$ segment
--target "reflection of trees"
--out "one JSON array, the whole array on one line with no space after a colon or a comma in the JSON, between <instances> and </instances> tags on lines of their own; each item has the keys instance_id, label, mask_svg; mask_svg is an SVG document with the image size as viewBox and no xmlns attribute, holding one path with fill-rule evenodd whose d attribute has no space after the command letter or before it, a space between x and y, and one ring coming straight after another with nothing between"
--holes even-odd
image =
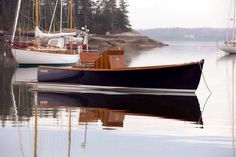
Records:
<instances>
[{"instance_id":1,"label":"reflection of trees","mask_svg":"<svg viewBox=\"0 0 236 157\"><path fill-rule=\"evenodd\" d=\"M25 85L14 85L14 86L11 84L11 80L14 72L16 68L16 64L14 60L10 55L11 54L11 50L1 43L0 45L2 48L0 51L0 89L2 89L0 93L0 116L1 124L4 128L6 120L7 121L15 121L16 117L15 116L15 112L13 106L14 101L15 101L17 108L18 115L19 121L28 120L32 115L32 107L31 107L34 101L33 98L32 93L30 93L28 89L29 87ZM4 55L4 51L5 53L7 55ZM13 94L12 92L13 89ZM13 96L14 93L14 98Z\"/></svg>"},{"instance_id":2,"label":"reflection of trees","mask_svg":"<svg viewBox=\"0 0 236 157\"><path fill-rule=\"evenodd\" d=\"M5 124L5 120L10 118L11 119L15 118L12 116L9 117L8 115L10 115L12 109L11 88L11 78L14 72L16 65L13 59L9 57L7 57L10 53L10 49L7 49L4 45L4 43L0 43L0 48L1 46L0 53L0 90L1 88L0 95L0 119L2 120L2 124L0 125L4 126Z\"/></svg>"},{"instance_id":3,"label":"reflection of trees","mask_svg":"<svg viewBox=\"0 0 236 157\"><path fill-rule=\"evenodd\" d=\"M34 104L34 97L33 93L29 91L30 86L24 85L14 85L13 89L15 102L16 104L18 115L18 119L20 122L23 121L28 121L33 115L33 108L32 108Z\"/></svg>"}]
</instances>

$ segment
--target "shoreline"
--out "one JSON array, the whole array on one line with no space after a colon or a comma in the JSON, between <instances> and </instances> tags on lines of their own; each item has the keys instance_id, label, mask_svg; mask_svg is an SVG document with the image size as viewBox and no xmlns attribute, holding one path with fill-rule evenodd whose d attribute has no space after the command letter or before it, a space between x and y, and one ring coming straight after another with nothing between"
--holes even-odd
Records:
<instances>
[{"instance_id":1,"label":"shoreline","mask_svg":"<svg viewBox=\"0 0 236 157\"><path fill-rule=\"evenodd\" d=\"M110 49L117 48L123 49L128 52L131 51L140 51L147 50L159 47L168 46L168 44L166 44L160 41L157 41L148 37L144 35L142 35L134 31L129 31L131 32L126 32L119 34L99 35L91 35L91 37L89 39L89 45L90 49L94 49L99 51L103 51L110 48ZM9 32L4 31L0 30L0 39L3 40L4 40L10 37L11 36ZM30 32L24 34L28 34L31 37L35 36L34 35L34 33Z\"/></svg>"}]
</instances>

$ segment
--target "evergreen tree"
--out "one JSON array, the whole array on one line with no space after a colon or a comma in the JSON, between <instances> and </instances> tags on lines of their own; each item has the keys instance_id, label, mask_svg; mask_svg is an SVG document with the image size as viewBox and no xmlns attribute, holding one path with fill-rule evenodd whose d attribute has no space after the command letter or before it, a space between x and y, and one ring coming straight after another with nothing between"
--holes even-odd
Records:
<instances>
[{"instance_id":1,"label":"evergreen tree","mask_svg":"<svg viewBox=\"0 0 236 157\"><path fill-rule=\"evenodd\" d=\"M118 15L120 23L120 29L122 30L126 30L126 31L130 29L131 27L128 17L127 13L128 14L129 13L127 8L128 6L127 1L125 0L120 0L119 3L119 11Z\"/></svg>"},{"instance_id":2,"label":"evergreen tree","mask_svg":"<svg viewBox=\"0 0 236 157\"><path fill-rule=\"evenodd\" d=\"M110 20L110 30L113 31L114 31L115 27L116 15L117 9L116 0L108 0L107 4L106 8L107 6L108 12L108 17Z\"/></svg>"},{"instance_id":3,"label":"evergreen tree","mask_svg":"<svg viewBox=\"0 0 236 157\"><path fill-rule=\"evenodd\" d=\"M93 21L95 26L93 30L94 33L101 34L105 34L107 29L106 27L107 23L109 23L108 19L106 15L104 13L105 8L106 0L97 0L94 4L94 19Z\"/></svg>"},{"instance_id":4,"label":"evergreen tree","mask_svg":"<svg viewBox=\"0 0 236 157\"><path fill-rule=\"evenodd\" d=\"M93 30L93 21L92 6L92 2L89 0L79 0L79 21L78 19L80 27L82 27L86 25L90 28L89 29Z\"/></svg>"},{"instance_id":5,"label":"evergreen tree","mask_svg":"<svg viewBox=\"0 0 236 157\"><path fill-rule=\"evenodd\" d=\"M75 14L73 20L74 18L73 22L74 20L74 27L80 29L81 25L79 23L79 11L80 5L79 4L79 0L74 0L74 4L73 9Z\"/></svg>"},{"instance_id":6,"label":"evergreen tree","mask_svg":"<svg viewBox=\"0 0 236 157\"><path fill-rule=\"evenodd\" d=\"M119 0L117 4L117 0L73 0L73 27L79 29L84 26L87 25L91 33L101 34L105 34L106 32L117 33L129 30L131 26L128 17L128 7L127 0ZM0 30L4 30L11 31L14 22L17 0L0 0ZM23 0L21 6L21 12L19 19L20 27L25 30L33 29L33 21L34 17L33 8L33 0ZM40 25L41 29L48 30L52 16L55 5L56 0L40 0ZM67 25L63 25L64 28L69 26L69 20L68 16L69 8L69 4L68 0L63 0L63 21ZM58 6L55 17L55 21L53 26L57 31L59 27L60 15L60 3Z\"/></svg>"},{"instance_id":7,"label":"evergreen tree","mask_svg":"<svg viewBox=\"0 0 236 157\"><path fill-rule=\"evenodd\" d=\"M1 22L0 29L2 30L11 31L12 29L13 24L14 20L15 11L16 9L16 5L17 1L15 0L0 0L0 5L1 3L0 8L1 6L0 11L1 9L0 14L0 24Z\"/></svg>"}]
</instances>

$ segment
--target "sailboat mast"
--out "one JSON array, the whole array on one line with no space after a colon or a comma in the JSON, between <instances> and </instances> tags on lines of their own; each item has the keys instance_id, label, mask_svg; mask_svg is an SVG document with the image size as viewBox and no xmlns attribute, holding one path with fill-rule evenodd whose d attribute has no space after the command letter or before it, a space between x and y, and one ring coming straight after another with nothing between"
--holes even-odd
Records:
<instances>
[{"instance_id":1,"label":"sailboat mast","mask_svg":"<svg viewBox=\"0 0 236 157\"><path fill-rule=\"evenodd\" d=\"M233 11L233 37L232 38L234 42L235 40L235 25L236 19L235 21L236 13L236 0L234 0L233 3L234 3L233 6L234 6Z\"/></svg>"},{"instance_id":2,"label":"sailboat mast","mask_svg":"<svg viewBox=\"0 0 236 157\"><path fill-rule=\"evenodd\" d=\"M39 24L39 0L35 0L35 20L34 18L35 22L35 25L38 26Z\"/></svg>"},{"instance_id":3,"label":"sailboat mast","mask_svg":"<svg viewBox=\"0 0 236 157\"><path fill-rule=\"evenodd\" d=\"M18 21L20 9L21 4L21 0L18 0L17 6L16 15L13 28L13 32L11 40L11 43L13 43L15 37L16 29Z\"/></svg>"},{"instance_id":4,"label":"sailboat mast","mask_svg":"<svg viewBox=\"0 0 236 157\"><path fill-rule=\"evenodd\" d=\"M62 0L61 0L60 5L61 6L60 11L60 34L62 31L62 15L63 10L63 6L62 2L63 4Z\"/></svg>"},{"instance_id":5,"label":"sailboat mast","mask_svg":"<svg viewBox=\"0 0 236 157\"><path fill-rule=\"evenodd\" d=\"M70 0L70 32L72 32L72 0Z\"/></svg>"}]
</instances>

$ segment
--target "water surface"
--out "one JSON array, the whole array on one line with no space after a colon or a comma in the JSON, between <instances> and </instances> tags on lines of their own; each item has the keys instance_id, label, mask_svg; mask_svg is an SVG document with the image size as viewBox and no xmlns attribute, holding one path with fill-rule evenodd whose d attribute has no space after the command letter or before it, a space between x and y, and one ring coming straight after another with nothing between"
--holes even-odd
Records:
<instances>
[{"instance_id":1,"label":"water surface","mask_svg":"<svg viewBox=\"0 0 236 157\"><path fill-rule=\"evenodd\" d=\"M235 157L235 111L234 107L235 103L235 64L236 56L232 55L227 55L216 48L215 43L210 43L173 42L167 47L159 48L143 52L130 58L130 66L142 66L188 62L205 59L203 74L204 74L195 95L187 96L178 96L158 94L158 93L149 94L122 92L101 92L97 93L93 92L88 93L83 91L76 93L58 93L35 91L33 85L25 84L18 84L14 83L17 79L21 79L28 75L35 76L34 69L18 69L13 59L8 56L4 57L4 53L0 52L0 90L0 124L0 156L19 157L45 156L68 157L80 156L87 157L101 156L102 157L144 157L148 156L183 157ZM1 51L10 51L1 49Z\"/></svg>"}]
</instances>

